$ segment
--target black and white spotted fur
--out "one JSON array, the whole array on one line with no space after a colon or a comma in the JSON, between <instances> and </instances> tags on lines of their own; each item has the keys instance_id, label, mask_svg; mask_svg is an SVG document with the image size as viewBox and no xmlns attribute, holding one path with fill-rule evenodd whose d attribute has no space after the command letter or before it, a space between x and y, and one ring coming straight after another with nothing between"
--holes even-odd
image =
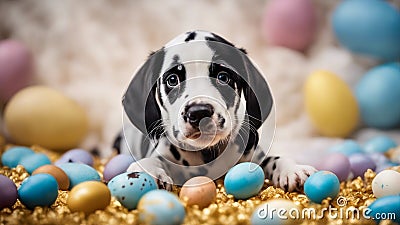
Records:
<instances>
[{"instance_id":1,"label":"black and white spotted fur","mask_svg":"<svg viewBox=\"0 0 400 225\"><path fill-rule=\"evenodd\" d=\"M214 178L221 177L230 168L237 163L247 161L255 162L263 168L266 176L276 186L289 191L302 189L305 179L315 171L311 166L297 165L294 161L277 156L267 156L268 151L274 134L275 114L272 96L265 80L247 56L246 51L238 48L218 35L203 31L193 31L180 35L156 52L152 53L149 58L137 72L127 90L123 100L124 110L124 128L114 146L124 153L131 153L137 161L130 166L128 171L146 171L157 178L161 186L168 189L172 183L180 185L193 176L205 175Z\"/></svg>"}]
</instances>

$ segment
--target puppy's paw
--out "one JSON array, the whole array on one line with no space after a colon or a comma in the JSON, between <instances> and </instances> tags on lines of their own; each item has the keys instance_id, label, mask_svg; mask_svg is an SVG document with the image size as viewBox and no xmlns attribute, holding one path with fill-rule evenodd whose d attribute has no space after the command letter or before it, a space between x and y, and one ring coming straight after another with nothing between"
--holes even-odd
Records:
<instances>
[{"instance_id":1,"label":"puppy's paw","mask_svg":"<svg viewBox=\"0 0 400 225\"><path fill-rule=\"evenodd\" d=\"M273 182L274 186L279 187L285 190L286 191L297 191L302 192L304 183L308 177L317 171L314 167L306 165L294 165L274 171L273 176Z\"/></svg>"},{"instance_id":2,"label":"puppy's paw","mask_svg":"<svg viewBox=\"0 0 400 225\"><path fill-rule=\"evenodd\" d=\"M159 167L153 163L146 159L146 160L143 159L133 163L128 167L127 172L143 172L147 173L155 178L156 181L159 189L163 189L171 191L173 182L172 178L169 176L167 174L163 168Z\"/></svg>"}]
</instances>

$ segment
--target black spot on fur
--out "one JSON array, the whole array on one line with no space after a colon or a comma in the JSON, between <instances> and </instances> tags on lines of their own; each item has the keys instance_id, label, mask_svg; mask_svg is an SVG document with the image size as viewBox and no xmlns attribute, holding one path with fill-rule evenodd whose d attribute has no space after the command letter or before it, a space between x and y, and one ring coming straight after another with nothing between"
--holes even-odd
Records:
<instances>
[{"instance_id":1,"label":"black spot on fur","mask_svg":"<svg viewBox=\"0 0 400 225\"><path fill-rule=\"evenodd\" d=\"M183 161L182 159L182 164L185 166L189 166L189 163L184 159Z\"/></svg>"},{"instance_id":2,"label":"black spot on fur","mask_svg":"<svg viewBox=\"0 0 400 225\"><path fill-rule=\"evenodd\" d=\"M264 160L263 161L261 164L261 167L264 168L265 168L271 159L271 157L268 157Z\"/></svg>"},{"instance_id":3,"label":"black spot on fur","mask_svg":"<svg viewBox=\"0 0 400 225\"><path fill-rule=\"evenodd\" d=\"M276 162L274 162L272 168L272 170L275 170L276 168Z\"/></svg>"},{"instance_id":4,"label":"black spot on fur","mask_svg":"<svg viewBox=\"0 0 400 225\"><path fill-rule=\"evenodd\" d=\"M221 147L217 144L209 148L203 149L201 151L202 158L204 162L204 163L208 163L216 159L219 155L219 147Z\"/></svg>"},{"instance_id":5,"label":"black spot on fur","mask_svg":"<svg viewBox=\"0 0 400 225\"><path fill-rule=\"evenodd\" d=\"M118 154L120 154L120 150L122 137L122 133L121 131L115 139L113 144L113 148L117 150Z\"/></svg>"},{"instance_id":6,"label":"black spot on fur","mask_svg":"<svg viewBox=\"0 0 400 225\"><path fill-rule=\"evenodd\" d=\"M170 147L170 151L176 160L180 160L181 157L180 154L174 145L171 144Z\"/></svg>"},{"instance_id":7,"label":"black spot on fur","mask_svg":"<svg viewBox=\"0 0 400 225\"><path fill-rule=\"evenodd\" d=\"M195 39L196 35L196 32L190 32L186 39L185 38L185 42L188 42Z\"/></svg>"}]
</instances>

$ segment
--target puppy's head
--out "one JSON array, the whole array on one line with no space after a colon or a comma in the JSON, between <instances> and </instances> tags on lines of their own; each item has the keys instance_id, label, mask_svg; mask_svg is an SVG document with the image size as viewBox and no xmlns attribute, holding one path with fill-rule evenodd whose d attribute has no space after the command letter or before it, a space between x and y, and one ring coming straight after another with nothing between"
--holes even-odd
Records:
<instances>
[{"instance_id":1,"label":"puppy's head","mask_svg":"<svg viewBox=\"0 0 400 225\"><path fill-rule=\"evenodd\" d=\"M246 55L245 51L236 47L222 38L212 33L201 31L193 31L179 36L158 51L152 54L136 74L128 88L123 101L125 111L131 121L135 125L143 132L153 138L165 136L175 145L187 150L199 150L220 144L226 144L232 136L236 136L240 128L246 125L251 132L257 130L270 113L272 106L272 98L267 83Z\"/></svg>"}]
</instances>

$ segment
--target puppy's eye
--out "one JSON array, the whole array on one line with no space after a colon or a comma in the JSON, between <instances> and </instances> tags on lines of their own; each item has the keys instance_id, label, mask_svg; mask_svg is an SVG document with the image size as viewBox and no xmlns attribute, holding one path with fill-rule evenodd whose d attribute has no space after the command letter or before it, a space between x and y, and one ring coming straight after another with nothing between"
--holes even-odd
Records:
<instances>
[{"instance_id":1,"label":"puppy's eye","mask_svg":"<svg viewBox=\"0 0 400 225\"><path fill-rule=\"evenodd\" d=\"M179 83L179 79L178 75L174 74L170 74L167 78L166 80L167 84L167 86L171 88L176 87Z\"/></svg>"},{"instance_id":2,"label":"puppy's eye","mask_svg":"<svg viewBox=\"0 0 400 225\"><path fill-rule=\"evenodd\" d=\"M230 81L230 77L228 73L223 71L222 71L220 72L219 72L217 76L217 80L219 84L224 85L228 84Z\"/></svg>"}]
</instances>

